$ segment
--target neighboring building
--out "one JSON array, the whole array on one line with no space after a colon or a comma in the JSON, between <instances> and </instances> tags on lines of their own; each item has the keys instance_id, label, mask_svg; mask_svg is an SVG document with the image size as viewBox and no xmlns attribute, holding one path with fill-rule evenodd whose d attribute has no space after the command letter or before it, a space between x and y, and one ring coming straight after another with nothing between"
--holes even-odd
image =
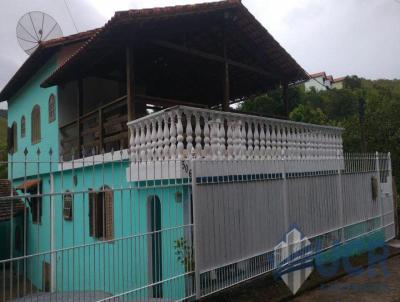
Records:
<instances>
[{"instance_id":1,"label":"neighboring building","mask_svg":"<svg viewBox=\"0 0 400 302\"><path fill-rule=\"evenodd\" d=\"M321 72L312 74L309 75L310 79L305 82L305 90L309 92L312 88L318 91L322 91L334 88L338 89L342 89L343 87L343 82L345 78L345 77L334 79L332 75L328 75L327 76L325 72Z\"/></svg>"},{"instance_id":2,"label":"neighboring building","mask_svg":"<svg viewBox=\"0 0 400 302\"><path fill-rule=\"evenodd\" d=\"M343 89L344 87L344 82L346 78L347 77L341 77L334 79L332 84L332 88L337 89Z\"/></svg>"},{"instance_id":3,"label":"neighboring building","mask_svg":"<svg viewBox=\"0 0 400 302\"><path fill-rule=\"evenodd\" d=\"M331 83L332 85L333 78L331 75L327 76L325 72L318 72L320 73L310 74L310 79L305 82L305 91L309 91L313 88L317 91L323 91L331 88Z\"/></svg>"},{"instance_id":4,"label":"neighboring building","mask_svg":"<svg viewBox=\"0 0 400 302\"><path fill-rule=\"evenodd\" d=\"M265 93L280 86L301 82L309 78L304 70L250 13L239 0L228 0L209 3L118 12L101 28L42 43L20 68L0 93L0 102L8 100L8 125L10 133L8 176L24 205L24 240L23 257L10 259L13 274L29 280L30 287L23 294L54 292L58 294L39 301L58 299L65 301L93 301L94 297L78 296L85 292L126 301L184 301L202 297L277 268L276 262L271 264L274 248L291 226L299 226L311 242L324 242L319 252L377 230L380 209L390 210L393 205L389 195L377 204L368 189L379 171L369 166L366 173L339 172L354 165L345 166L340 128L299 123L283 119L271 119L253 115L228 112L231 103ZM324 74L317 77L325 88L331 85L332 79ZM391 214L386 212L385 225L392 225ZM384 239L392 238L391 228Z\"/></svg>"}]
</instances>

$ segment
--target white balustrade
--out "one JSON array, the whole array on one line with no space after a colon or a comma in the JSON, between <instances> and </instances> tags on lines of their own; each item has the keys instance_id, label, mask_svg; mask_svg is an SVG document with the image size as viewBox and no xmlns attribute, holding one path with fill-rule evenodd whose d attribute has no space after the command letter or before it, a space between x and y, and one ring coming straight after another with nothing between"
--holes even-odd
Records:
<instances>
[{"instance_id":1,"label":"white balustrade","mask_svg":"<svg viewBox=\"0 0 400 302\"><path fill-rule=\"evenodd\" d=\"M254 159L258 160L281 159L329 159L343 156L342 128L308 124L236 113L216 111L182 106L177 106L141 118L128 123L131 135L130 140L131 160L135 162L142 161L159 161L171 159L183 160L193 158L203 158L213 160L237 160Z\"/></svg>"}]
</instances>

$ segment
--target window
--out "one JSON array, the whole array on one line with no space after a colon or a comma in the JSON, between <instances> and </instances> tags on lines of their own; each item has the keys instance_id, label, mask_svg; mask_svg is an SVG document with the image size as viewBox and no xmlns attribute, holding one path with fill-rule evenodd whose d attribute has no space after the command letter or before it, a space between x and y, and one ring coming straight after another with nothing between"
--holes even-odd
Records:
<instances>
[{"instance_id":1,"label":"window","mask_svg":"<svg viewBox=\"0 0 400 302\"><path fill-rule=\"evenodd\" d=\"M55 98L54 94L51 94L49 98L48 105L48 119L49 123L55 121Z\"/></svg>"},{"instance_id":2,"label":"window","mask_svg":"<svg viewBox=\"0 0 400 302\"><path fill-rule=\"evenodd\" d=\"M24 138L26 135L26 123L25 116L22 116L21 119L21 138Z\"/></svg>"},{"instance_id":3,"label":"window","mask_svg":"<svg viewBox=\"0 0 400 302\"><path fill-rule=\"evenodd\" d=\"M63 196L63 216L65 220L72 220L72 216L73 202L73 195L69 192L67 191Z\"/></svg>"},{"instance_id":4,"label":"window","mask_svg":"<svg viewBox=\"0 0 400 302\"><path fill-rule=\"evenodd\" d=\"M13 122L11 128L9 128L8 137L8 149L11 154L15 153L17 150L17 138L18 134L17 129L17 123L15 122Z\"/></svg>"},{"instance_id":5,"label":"window","mask_svg":"<svg viewBox=\"0 0 400 302\"><path fill-rule=\"evenodd\" d=\"M40 120L40 109L39 105L35 105L32 111L31 118L31 140L32 144L36 144L40 142L41 137Z\"/></svg>"},{"instance_id":6,"label":"window","mask_svg":"<svg viewBox=\"0 0 400 302\"><path fill-rule=\"evenodd\" d=\"M27 191L30 195L34 196L30 198L29 202L31 210L32 218L32 223L35 224L39 224L41 223L42 211L42 198L40 194L41 194L41 185L35 185Z\"/></svg>"},{"instance_id":7,"label":"window","mask_svg":"<svg viewBox=\"0 0 400 302\"><path fill-rule=\"evenodd\" d=\"M90 236L100 239L109 240L114 238L114 220L113 197L113 191L107 186L103 186L100 191L97 192L89 189L89 230Z\"/></svg>"}]
</instances>

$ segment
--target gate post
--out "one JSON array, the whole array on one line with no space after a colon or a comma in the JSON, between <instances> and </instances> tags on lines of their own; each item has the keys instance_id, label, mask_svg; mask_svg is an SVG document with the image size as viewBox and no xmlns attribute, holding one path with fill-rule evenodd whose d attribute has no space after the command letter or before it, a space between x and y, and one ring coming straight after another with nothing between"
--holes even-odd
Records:
<instances>
[{"instance_id":1,"label":"gate post","mask_svg":"<svg viewBox=\"0 0 400 302\"><path fill-rule=\"evenodd\" d=\"M194 276L195 280L195 286L196 298L197 300L201 298L200 280L199 259L200 247L198 237L197 227L197 223L198 207L196 201L196 168L195 159L190 159L192 174L191 172L192 188L192 196L193 218L193 228L194 250L194 266L195 272Z\"/></svg>"},{"instance_id":2,"label":"gate post","mask_svg":"<svg viewBox=\"0 0 400 302\"><path fill-rule=\"evenodd\" d=\"M376 170L377 174L378 192L378 199L380 204L380 208L381 214L380 212L381 228L385 227L384 226L383 217L383 203L382 198L381 181L381 177L379 159L379 154L377 150L375 154Z\"/></svg>"},{"instance_id":3,"label":"gate post","mask_svg":"<svg viewBox=\"0 0 400 302\"><path fill-rule=\"evenodd\" d=\"M344 208L343 203L342 182L341 162L341 158L340 153L338 150L337 155L337 174L338 172L337 179L337 192L338 196L339 214L339 220L341 233L341 237L340 239L341 243L344 243L345 239L344 232Z\"/></svg>"}]
</instances>

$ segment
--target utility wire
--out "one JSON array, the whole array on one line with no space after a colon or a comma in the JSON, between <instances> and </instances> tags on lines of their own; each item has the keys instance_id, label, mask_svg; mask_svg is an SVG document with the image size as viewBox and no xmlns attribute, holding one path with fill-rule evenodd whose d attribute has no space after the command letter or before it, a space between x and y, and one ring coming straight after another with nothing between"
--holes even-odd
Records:
<instances>
[{"instance_id":1,"label":"utility wire","mask_svg":"<svg viewBox=\"0 0 400 302\"><path fill-rule=\"evenodd\" d=\"M70 8L68 4L68 0L63 0L65 5L67 9L68 15L69 13L70 19L71 19L75 29L77 33L79 32L76 24L73 18Z\"/></svg>"}]
</instances>

